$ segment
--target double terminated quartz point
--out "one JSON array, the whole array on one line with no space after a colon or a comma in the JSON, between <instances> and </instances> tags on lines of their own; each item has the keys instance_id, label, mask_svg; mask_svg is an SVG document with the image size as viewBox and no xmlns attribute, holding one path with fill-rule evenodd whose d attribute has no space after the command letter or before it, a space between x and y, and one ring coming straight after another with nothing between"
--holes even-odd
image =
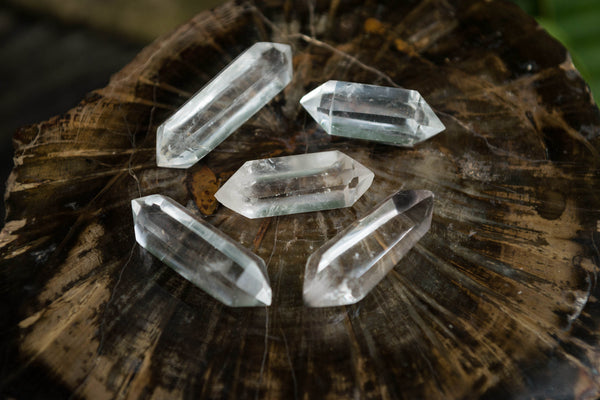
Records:
<instances>
[{"instance_id":1,"label":"double terminated quartz point","mask_svg":"<svg viewBox=\"0 0 600 400\"><path fill-rule=\"evenodd\" d=\"M306 266L303 293L305 304L314 307L339 306L358 302L368 294L430 228L433 205L433 195L429 190L401 191L389 197L366 216L351 225L310 256ZM271 304L272 293L264 261L215 228L191 215L186 209L167 197L160 195L153 195L132 200L136 240L140 245L194 284L225 304L231 306L262 306Z\"/></svg>"},{"instance_id":2,"label":"double terminated quartz point","mask_svg":"<svg viewBox=\"0 0 600 400\"><path fill-rule=\"evenodd\" d=\"M159 127L157 131L157 165L161 167L187 168L193 165L216 147L282 90L292 80L292 53L289 45L275 43L259 42L244 52Z\"/></svg>"},{"instance_id":3,"label":"double terminated quartz point","mask_svg":"<svg viewBox=\"0 0 600 400\"><path fill-rule=\"evenodd\" d=\"M375 141L400 146L410 147L435 135L446 128L443 124L418 92L412 90L338 81L328 81L304 96L300 102L309 113L323 128L328 134Z\"/></svg>"},{"instance_id":4,"label":"double terminated quartz point","mask_svg":"<svg viewBox=\"0 0 600 400\"><path fill-rule=\"evenodd\" d=\"M352 224L310 256L306 266L303 290L304 301L308 306L317 307L339 306L356 303L365 297L430 228L433 208L433 193L426 190L401 191L389 197L367 215Z\"/></svg>"},{"instance_id":5,"label":"double terminated quartz point","mask_svg":"<svg viewBox=\"0 0 600 400\"><path fill-rule=\"evenodd\" d=\"M223 185L215 195L216 199L229 208L249 218L256 218L348 207L355 203L369 188L375 175L364 166L343 153L336 150L316 153L305 154L258 160L248 161Z\"/></svg>"},{"instance_id":6,"label":"double terminated quartz point","mask_svg":"<svg viewBox=\"0 0 600 400\"><path fill-rule=\"evenodd\" d=\"M246 307L271 305L272 293L264 261L214 227L196 218L186 209L171 199L161 195L152 195L132 200L132 207L136 240L140 245L176 271L185 278L228 306Z\"/></svg>"},{"instance_id":7,"label":"double terminated quartz point","mask_svg":"<svg viewBox=\"0 0 600 400\"><path fill-rule=\"evenodd\" d=\"M228 306L249 306L270 305L272 296L265 265L262 260L215 228L192 216L186 209L167 197L152 195L132 201L136 239L139 244L193 283ZM273 43L257 43L242 54L157 129L157 165L163 167L188 168L209 153L282 90L292 79L291 47ZM304 299L309 306L322 307L355 303L363 298L430 228L433 195L427 191L397 192L364 218L354 223L311 256L307 263L304 286ZM221 203L247 217L254 218L322 210L351 206L371 185L374 173L339 151L248 161L215 195ZM417 91L335 81L329 81L305 96L300 103L329 134L377 141L402 146L411 146L446 129Z\"/></svg>"}]
</instances>

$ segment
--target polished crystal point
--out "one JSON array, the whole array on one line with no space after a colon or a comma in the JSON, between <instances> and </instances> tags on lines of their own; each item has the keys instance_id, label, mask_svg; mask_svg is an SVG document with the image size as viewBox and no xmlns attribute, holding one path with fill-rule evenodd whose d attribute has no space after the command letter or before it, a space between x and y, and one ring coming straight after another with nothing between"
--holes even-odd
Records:
<instances>
[{"instance_id":1,"label":"polished crystal point","mask_svg":"<svg viewBox=\"0 0 600 400\"><path fill-rule=\"evenodd\" d=\"M216 147L252 116L263 107L292 80L292 57L290 45L274 43L260 42L247 49L158 128L156 145L157 165L162 167L187 168L193 165Z\"/></svg>"},{"instance_id":2,"label":"polished crystal point","mask_svg":"<svg viewBox=\"0 0 600 400\"><path fill-rule=\"evenodd\" d=\"M338 81L328 81L304 96L300 101L303 106L328 134L333 135L375 141L400 146L410 147L435 135L446 128L427 103L417 91L404 89Z\"/></svg>"},{"instance_id":3,"label":"polished crystal point","mask_svg":"<svg viewBox=\"0 0 600 400\"><path fill-rule=\"evenodd\" d=\"M217 200L229 208L249 218L256 218L348 207L355 203L371 185L374 175L370 170L348 156L338 151L328 151L316 153L305 154L258 160L248 161L214 194Z\"/></svg>"},{"instance_id":4,"label":"polished crystal point","mask_svg":"<svg viewBox=\"0 0 600 400\"><path fill-rule=\"evenodd\" d=\"M368 214L352 224L326 243L309 257L306 266L303 291L304 303L312 307L323 307L353 304L363 299L402 258L429 229L431 224L433 205L433 193L426 190L401 191L389 197Z\"/></svg>"},{"instance_id":5,"label":"polished crystal point","mask_svg":"<svg viewBox=\"0 0 600 400\"><path fill-rule=\"evenodd\" d=\"M191 282L218 300L229 306L245 307L270 305L272 293L264 261L211 225L194 217L189 211L171 199L161 195L152 195L132 200L132 207L136 240L140 245Z\"/></svg>"}]
</instances>

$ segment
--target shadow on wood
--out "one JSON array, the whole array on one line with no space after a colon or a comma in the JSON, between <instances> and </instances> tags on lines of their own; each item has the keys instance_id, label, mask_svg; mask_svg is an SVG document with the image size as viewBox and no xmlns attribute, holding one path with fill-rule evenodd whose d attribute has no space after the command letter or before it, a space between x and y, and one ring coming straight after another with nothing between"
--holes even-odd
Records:
<instances>
[{"instance_id":1,"label":"shadow on wood","mask_svg":"<svg viewBox=\"0 0 600 400\"><path fill-rule=\"evenodd\" d=\"M90 94L77 107L53 119L20 130L15 136L15 165L7 192L8 220L1 236L4 352L2 383L5 394L17 397L63 397L250 398L594 398L599 395L598 256L600 113L565 50L513 4L493 1L325 1L311 2L273 0L255 5L233 2L201 15L146 48L105 87ZM160 192L183 203L266 260L274 292L273 306L266 309L227 309L135 245L129 201L134 197ZM400 188L432 190L437 195L431 231L363 302L348 307L313 309L302 306L301 289L305 262L310 253L389 194ZM155 167L155 132L158 125L239 53L257 41L289 42L294 48L295 79L280 95L197 165L186 171ZM352 208L250 221L215 203L212 194L245 160L328 149L339 149L376 172L372 187ZM448 129L411 150L326 135L298 104L300 96L329 79L402 86L420 91Z\"/></svg>"}]
</instances>

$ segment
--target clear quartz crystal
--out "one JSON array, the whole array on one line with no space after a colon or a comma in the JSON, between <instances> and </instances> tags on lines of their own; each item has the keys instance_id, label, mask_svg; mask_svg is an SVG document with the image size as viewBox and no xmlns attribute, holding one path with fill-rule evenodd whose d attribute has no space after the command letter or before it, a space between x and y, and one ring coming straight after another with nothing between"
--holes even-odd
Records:
<instances>
[{"instance_id":1,"label":"clear quartz crystal","mask_svg":"<svg viewBox=\"0 0 600 400\"><path fill-rule=\"evenodd\" d=\"M374 174L364 166L343 153L336 150L316 153L305 154L258 160L248 161L223 185L215 195L216 199L229 208L249 218L256 218L348 207L355 203L371 185Z\"/></svg>"},{"instance_id":2,"label":"clear quartz crystal","mask_svg":"<svg viewBox=\"0 0 600 400\"><path fill-rule=\"evenodd\" d=\"M239 56L159 127L157 131L157 165L161 167L187 168L193 165L216 147L281 91L292 80L292 53L289 45L274 43L260 42L255 44Z\"/></svg>"},{"instance_id":3,"label":"clear quartz crystal","mask_svg":"<svg viewBox=\"0 0 600 400\"><path fill-rule=\"evenodd\" d=\"M312 307L338 306L356 303L365 297L403 257L430 228L433 208L433 193L426 190L400 191L385 200L367 215L353 223L311 255L307 262L304 280L303 295L305 304Z\"/></svg>"},{"instance_id":4,"label":"clear quartz crystal","mask_svg":"<svg viewBox=\"0 0 600 400\"><path fill-rule=\"evenodd\" d=\"M186 209L171 199L161 195L152 195L132 200L132 207L136 239L139 244L188 280L228 306L245 307L270 305L272 293L264 261L214 227L201 220L197 219Z\"/></svg>"},{"instance_id":5,"label":"clear quartz crystal","mask_svg":"<svg viewBox=\"0 0 600 400\"><path fill-rule=\"evenodd\" d=\"M399 146L410 147L435 135L446 128L427 103L417 91L404 89L338 81L328 81L304 96L300 102L309 113L323 128L328 134L381 142Z\"/></svg>"}]
</instances>

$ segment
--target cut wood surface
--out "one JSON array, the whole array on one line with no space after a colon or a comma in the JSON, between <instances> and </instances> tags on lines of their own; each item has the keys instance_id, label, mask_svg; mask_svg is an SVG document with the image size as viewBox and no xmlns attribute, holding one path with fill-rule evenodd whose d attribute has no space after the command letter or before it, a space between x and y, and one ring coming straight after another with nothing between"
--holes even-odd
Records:
<instances>
[{"instance_id":1,"label":"cut wood surface","mask_svg":"<svg viewBox=\"0 0 600 400\"><path fill-rule=\"evenodd\" d=\"M66 398L391 399L593 399L600 396L600 289L597 284L600 207L600 113L565 49L515 6L507 2L477 0L383 1L336 0L320 1L271 0L253 3L231 2L199 16L147 47L103 88L92 92L75 108L48 121L20 129L15 135L15 167L7 185L7 223L0 236L2 312L1 393L13 398ZM307 255L388 195L401 188L432 190L436 196L432 229L371 293L357 305L322 309L303 307L301 289ZM226 308L135 244L129 200L155 192L170 196L265 259L273 289L273 306L253 309ZM294 79L286 89L203 160L187 171L155 167L155 128L240 53L258 40L291 43L294 54ZM341 150L375 172L374 184L352 208L249 220L216 203L213 194L246 160L330 149ZM303 94L330 79L418 89L448 129L411 149L327 136L297 103Z\"/></svg>"}]
</instances>

